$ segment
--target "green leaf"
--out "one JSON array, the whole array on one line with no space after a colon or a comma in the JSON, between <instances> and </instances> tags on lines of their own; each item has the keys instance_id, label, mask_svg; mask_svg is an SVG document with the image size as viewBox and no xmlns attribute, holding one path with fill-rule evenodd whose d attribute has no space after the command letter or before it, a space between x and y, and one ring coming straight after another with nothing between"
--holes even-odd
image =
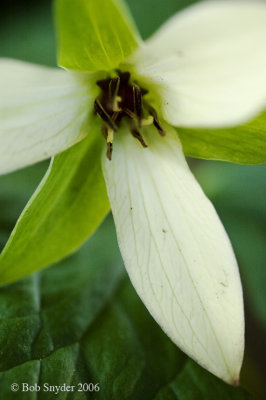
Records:
<instances>
[{"instance_id":1,"label":"green leaf","mask_svg":"<svg viewBox=\"0 0 266 400\"><path fill-rule=\"evenodd\" d=\"M241 274L246 293L249 299L248 304L252 311L254 318L258 318L266 329L266 311L265 306L266 302L265 279L265 269L266 249L265 245L266 229L266 211L265 207L266 191L265 177L266 175L266 165L250 167L218 163L203 166L198 173L199 179L207 193L211 198L225 225L227 231L233 243L234 248L237 255L241 270Z\"/></svg>"},{"instance_id":2,"label":"green leaf","mask_svg":"<svg viewBox=\"0 0 266 400\"><path fill-rule=\"evenodd\" d=\"M16 171L12 173L0 176L0 231L5 231L5 235L7 235L5 242L7 241L10 232L14 226L25 205L31 196L41 180L47 169L47 161Z\"/></svg>"},{"instance_id":3,"label":"green leaf","mask_svg":"<svg viewBox=\"0 0 266 400\"><path fill-rule=\"evenodd\" d=\"M198 158L226 161L243 164L260 164L266 162L266 111L254 120L238 127L218 129L214 130L210 129L200 129L176 128L182 144L185 155Z\"/></svg>"},{"instance_id":4,"label":"green leaf","mask_svg":"<svg viewBox=\"0 0 266 400\"><path fill-rule=\"evenodd\" d=\"M8 3L6 7L1 9L0 36L0 53L1 57L14 58L34 63L51 66L56 66L56 46L53 29L53 24L51 8L49 2L39 2L23 7L18 7L19 3L14 4Z\"/></svg>"},{"instance_id":5,"label":"green leaf","mask_svg":"<svg viewBox=\"0 0 266 400\"><path fill-rule=\"evenodd\" d=\"M154 399L155 400L222 400L226 399L235 400L252 399L252 396L251 396L240 389L235 389L226 385L221 381L217 379L213 379L212 375L208 374L194 362L188 359L182 371L176 376L174 380L160 391Z\"/></svg>"},{"instance_id":6,"label":"green leaf","mask_svg":"<svg viewBox=\"0 0 266 400\"><path fill-rule=\"evenodd\" d=\"M118 67L121 62L134 51L140 40L134 24L124 4L119 0L56 0L56 15L58 43L58 64L69 69L88 71L111 70Z\"/></svg>"},{"instance_id":7,"label":"green leaf","mask_svg":"<svg viewBox=\"0 0 266 400\"><path fill-rule=\"evenodd\" d=\"M243 287L245 308L246 330L246 345L245 360L242 370L242 383L251 390L258 399L266 398L266 390L263 369L263 352L261 344L265 339L266 317L265 265L266 253L265 241L266 235L266 210L265 206L266 190L266 165L247 166L216 162L205 162L197 164L196 175L205 191L212 201L225 226L227 232L231 240L238 261Z\"/></svg>"},{"instance_id":8,"label":"green leaf","mask_svg":"<svg viewBox=\"0 0 266 400\"><path fill-rule=\"evenodd\" d=\"M149 314L136 294L125 273L116 242L115 229L109 217L96 234L77 253L56 266L0 289L0 312L2 317L0 327L0 391L3 398L11 399L35 399L39 400L53 397L52 393L43 393L44 382L50 385L75 385L75 393L60 392L56 397L60 400L66 399L129 400L165 400L169 399L194 400L247 400L252 398L241 389L228 386L189 360L165 335ZM22 382L40 385L40 392L11 392L10 385L15 382L21 387ZM99 383L100 392L76 392L78 383Z\"/></svg>"},{"instance_id":9,"label":"green leaf","mask_svg":"<svg viewBox=\"0 0 266 400\"><path fill-rule=\"evenodd\" d=\"M59 260L71 252L77 249L97 227L109 210L109 203L107 197L104 180L102 176L100 161L103 141L100 136L98 125L96 123L95 132L91 131L87 138L71 148L57 156L51 164L44 178L21 215L0 257L0 283L4 284L18 279Z\"/></svg>"}]
</instances>

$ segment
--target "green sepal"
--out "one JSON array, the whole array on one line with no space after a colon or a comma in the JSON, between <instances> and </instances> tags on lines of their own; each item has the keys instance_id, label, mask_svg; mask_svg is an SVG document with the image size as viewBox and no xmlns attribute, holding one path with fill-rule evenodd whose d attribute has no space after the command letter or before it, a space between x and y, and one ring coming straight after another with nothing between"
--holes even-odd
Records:
<instances>
[{"instance_id":1,"label":"green sepal","mask_svg":"<svg viewBox=\"0 0 266 400\"><path fill-rule=\"evenodd\" d=\"M91 131L85 139L68 150L55 157L51 162L50 166L45 176L22 213L0 257L0 284L5 284L16 280L33 272L41 269L61 259L78 248L95 230L110 209L100 163L103 142L96 123L95 132Z\"/></svg>"},{"instance_id":2,"label":"green sepal","mask_svg":"<svg viewBox=\"0 0 266 400\"><path fill-rule=\"evenodd\" d=\"M69 69L79 70L92 72L102 70L107 71L118 67L121 62L135 50L140 41L140 37L127 9L121 0L56 0L56 15L58 46L58 61L59 65Z\"/></svg>"},{"instance_id":3,"label":"green sepal","mask_svg":"<svg viewBox=\"0 0 266 400\"><path fill-rule=\"evenodd\" d=\"M266 111L255 119L238 127L218 129L200 129L176 128L182 144L185 155L193 157L206 159L226 161L243 164L261 164L266 162Z\"/></svg>"}]
</instances>

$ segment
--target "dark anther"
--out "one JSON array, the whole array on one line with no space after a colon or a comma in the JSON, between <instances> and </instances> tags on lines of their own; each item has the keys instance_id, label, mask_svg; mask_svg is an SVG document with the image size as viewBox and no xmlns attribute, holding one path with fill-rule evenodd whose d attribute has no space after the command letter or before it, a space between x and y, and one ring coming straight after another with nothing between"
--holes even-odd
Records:
<instances>
[{"instance_id":1,"label":"dark anther","mask_svg":"<svg viewBox=\"0 0 266 400\"><path fill-rule=\"evenodd\" d=\"M165 136L165 132L161 125L159 120L158 117L157 113L155 109L149 105L146 105L148 111L153 118L153 123L156 128L160 134L161 136Z\"/></svg>"},{"instance_id":2,"label":"dark anther","mask_svg":"<svg viewBox=\"0 0 266 400\"><path fill-rule=\"evenodd\" d=\"M160 123L156 112L150 105L143 101L143 97L149 92L146 89L139 86L135 83L130 83L130 74L127 72L123 72L117 71L117 76L96 82L101 90L100 95L95 99L94 105L95 113L99 115L103 121L102 128L102 132L107 144L107 156L110 161L112 157L113 143L113 139L120 125L123 118L131 121L129 127L131 134L140 142L143 147L148 147L142 136L140 131L143 125L155 124L154 125L162 136L165 133Z\"/></svg>"},{"instance_id":3,"label":"dark anther","mask_svg":"<svg viewBox=\"0 0 266 400\"><path fill-rule=\"evenodd\" d=\"M113 116L110 116L108 112L101 103L99 99L100 98L97 98L94 103L94 108L96 113L101 117L103 121L107 123L108 126L114 130L117 130L117 127L115 123L113 122L112 117Z\"/></svg>"},{"instance_id":4,"label":"dark anther","mask_svg":"<svg viewBox=\"0 0 266 400\"><path fill-rule=\"evenodd\" d=\"M101 81L97 81L97 85L102 89L102 91L106 92L104 91L108 90L109 84L109 80L99 80Z\"/></svg>"},{"instance_id":5,"label":"dark anther","mask_svg":"<svg viewBox=\"0 0 266 400\"><path fill-rule=\"evenodd\" d=\"M137 120L137 115L128 108L124 108L123 110L124 114L125 114L130 118L133 120Z\"/></svg>"},{"instance_id":6,"label":"dark anther","mask_svg":"<svg viewBox=\"0 0 266 400\"><path fill-rule=\"evenodd\" d=\"M113 110L117 108L117 106L116 102L118 94L120 83L120 77L116 77L116 78L111 79L109 83L109 95L108 93L110 103L108 108L112 109Z\"/></svg>"},{"instance_id":7,"label":"dark anther","mask_svg":"<svg viewBox=\"0 0 266 400\"><path fill-rule=\"evenodd\" d=\"M148 147L140 133L134 126L131 126L130 129L132 136L136 138L141 144L144 148L147 148Z\"/></svg>"},{"instance_id":8,"label":"dark anther","mask_svg":"<svg viewBox=\"0 0 266 400\"><path fill-rule=\"evenodd\" d=\"M122 72L122 73L120 72L119 74L121 81L123 84L124 85L128 85L129 83L130 77L130 73L128 72Z\"/></svg>"},{"instance_id":9,"label":"dark anther","mask_svg":"<svg viewBox=\"0 0 266 400\"><path fill-rule=\"evenodd\" d=\"M134 109L134 113L137 117L139 128L141 127L142 109L142 95L141 90L137 85L133 85L132 87L133 91L133 99Z\"/></svg>"},{"instance_id":10,"label":"dark anther","mask_svg":"<svg viewBox=\"0 0 266 400\"><path fill-rule=\"evenodd\" d=\"M112 116L112 121L115 123L119 117L120 113L119 111L115 111Z\"/></svg>"},{"instance_id":11,"label":"dark anther","mask_svg":"<svg viewBox=\"0 0 266 400\"><path fill-rule=\"evenodd\" d=\"M109 160L113 159L112 158L112 156L113 144L111 142L107 142L107 151L106 155Z\"/></svg>"},{"instance_id":12,"label":"dark anther","mask_svg":"<svg viewBox=\"0 0 266 400\"><path fill-rule=\"evenodd\" d=\"M144 89L145 88L141 88L140 87L141 91L142 96L143 96L147 94L148 94L148 90Z\"/></svg>"}]
</instances>

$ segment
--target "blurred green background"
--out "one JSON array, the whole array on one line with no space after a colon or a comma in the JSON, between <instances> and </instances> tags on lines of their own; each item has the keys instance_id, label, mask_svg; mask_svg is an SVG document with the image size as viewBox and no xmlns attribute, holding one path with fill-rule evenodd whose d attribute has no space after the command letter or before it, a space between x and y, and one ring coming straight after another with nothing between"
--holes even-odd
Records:
<instances>
[{"instance_id":1,"label":"blurred green background","mask_svg":"<svg viewBox=\"0 0 266 400\"><path fill-rule=\"evenodd\" d=\"M110 215L102 226L77 255L54 267L0 290L0 368L0 390L7 398L13 398L8 388L9 381L24 374L34 382L37 365L35 360L42 358L50 360L42 368L42 375L51 381L49 373L52 367L70 365L76 355L73 345L82 338L82 359L79 363L77 380L86 381L86 375L98 376L101 369L100 355L104 353L105 365L109 365L101 379L113 379L112 374L118 373L121 363L126 365L124 375L120 372L114 391L119 399L128 398L140 399L145 398L172 399L166 388L162 393L161 388L174 381L180 369L184 368L185 358L181 352L177 352L174 347L151 319L135 294L125 274L116 241L112 219ZM193 160L189 160L192 169L207 194L213 202L231 238L239 263L244 289L246 313L246 351L241 381L244 388L258 399L266 398L265 370L266 293L265 289L266 231L266 166L240 166L227 163ZM0 25L0 56L16 58L50 66L56 66L56 52L51 1L10 0L1 4ZM3 247L18 216L43 175L47 166L45 162L38 165L0 178L0 242ZM182 8L197 1L185 0L127 0L142 35L146 38L171 15ZM112 356L108 340L124 354L124 359L117 364L110 362ZM219 383L204 375L203 379L209 379L213 386L213 398L234 398L230 391L225 397L217 395L215 387ZM119 338L115 332L129 332L133 320L138 339L127 334ZM66 346L71 346L71 352L53 359L54 352ZM180 399L204 399L209 397L203 391L200 395L184 396ZM142 370L137 386L132 380L132 371ZM187 363L186 369L192 368L199 379L202 370ZM42 324L32 317L38 310L41 306ZM127 392L120 389L130 380L131 386ZM88 327L93 320L89 338L85 340ZM154 356L152 348L157 346L161 350ZM101 395L111 390L105 381L106 386ZM179 377L179 388L186 380ZM148 387L154 386L154 393L149 392ZM71 379L58 373L62 379ZM135 355L137 347L141 354ZM91 347L97 350L92 355ZM30 394L25 394L25 399L29 399ZM139 361L145 359L145 366ZM111 331L116 323L116 331ZM156 361L160 366L157 370Z\"/></svg>"}]
</instances>

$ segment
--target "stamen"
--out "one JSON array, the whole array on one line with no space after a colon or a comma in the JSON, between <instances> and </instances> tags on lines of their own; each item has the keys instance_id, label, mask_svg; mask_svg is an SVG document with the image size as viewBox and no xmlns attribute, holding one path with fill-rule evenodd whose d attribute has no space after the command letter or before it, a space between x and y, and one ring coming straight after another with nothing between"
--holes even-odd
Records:
<instances>
[{"instance_id":1,"label":"stamen","mask_svg":"<svg viewBox=\"0 0 266 400\"><path fill-rule=\"evenodd\" d=\"M108 144L107 142L107 150L106 154L107 158L111 161L112 157L113 145L110 141Z\"/></svg>"},{"instance_id":2,"label":"stamen","mask_svg":"<svg viewBox=\"0 0 266 400\"><path fill-rule=\"evenodd\" d=\"M113 137L114 131L112 129L108 128L107 131L107 157L110 161L112 157L113 143Z\"/></svg>"},{"instance_id":3,"label":"stamen","mask_svg":"<svg viewBox=\"0 0 266 400\"><path fill-rule=\"evenodd\" d=\"M109 83L108 80L100 80L96 82L97 84L102 90L104 93L107 89L108 90Z\"/></svg>"},{"instance_id":4,"label":"stamen","mask_svg":"<svg viewBox=\"0 0 266 400\"><path fill-rule=\"evenodd\" d=\"M133 96L134 112L137 117L139 128L141 127L142 106L142 95L141 90L137 85L133 85L132 87L133 91Z\"/></svg>"},{"instance_id":5,"label":"stamen","mask_svg":"<svg viewBox=\"0 0 266 400\"><path fill-rule=\"evenodd\" d=\"M138 130L132 125L131 125L130 129L131 133L133 136L134 137L139 141L144 148L147 148L148 147L146 143Z\"/></svg>"},{"instance_id":6,"label":"stamen","mask_svg":"<svg viewBox=\"0 0 266 400\"><path fill-rule=\"evenodd\" d=\"M147 104L145 104L145 106L150 113L153 117L153 123L154 125L157 129L161 136L165 136L165 132L160 123L156 110L151 106Z\"/></svg>"},{"instance_id":7,"label":"stamen","mask_svg":"<svg viewBox=\"0 0 266 400\"><path fill-rule=\"evenodd\" d=\"M114 113L113 113L111 118L114 123L115 123L120 114L120 113L119 109L118 111L114 111Z\"/></svg>"},{"instance_id":8,"label":"stamen","mask_svg":"<svg viewBox=\"0 0 266 400\"><path fill-rule=\"evenodd\" d=\"M159 120L156 118L155 117L153 123L155 127L156 127L158 131L161 136L165 136L165 134L166 134L164 130L160 124Z\"/></svg>"},{"instance_id":9,"label":"stamen","mask_svg":"<svg viewBox=\"0 0 266 400\"><path fill-rule=\"evenodd\" d=\"M122 73L117 71L118 77L110 78L96 82L101 89L101 93L96 99L94 103L95 112L100 116L103 122L102 125L102 133L107 143L107 151L106 155L110 161L112 156L114 133L117 130L121 123L122 119L126 117L132 136L138 140L143 147L147 147L147 145L141 134L141 130L142 126L154 125L162 137L165 133L161 125L155 109L142 99L148 92L146 89L139 86L135 83L130 83L130 74L127 72Z\"/></svg>"},{"instance_id":10,"label":"stamen","mask_svg":"<svg viewBox=\"0 0 266 400\"><path fill-rule=\"evenodd\" d=\"M123 83L124 85L128 85L129 83L130 77L130 73L128 72L121 72L123 73L119 73L120 79L122 84Z\"/></svg>"},{"instance_id":11,"label":"stamen","mask_svg":"<svg viewBox=\"0 0 266 400\"><path fill-rule=\"evenodd\" d=\"M124 108L123 110L125 114L133 120L138 121L137 115L129 109L128 108Z\"/></svg>"},{"instance_id":12,"label":"stamen","mask_svg":"<svg viewBox=\"0 0 266 400\"><path fill-rule=\"evenodd\" d=\"M108 113L104 108L99 99L100 98L97 98L94 103L94 107L95 111L103 120L104 121L108 124L108 126L114 130L117 130L117 127Z\"/></svg>"},{"instance_id":13,"label":"stamen","mask_svg":"<svg viewBox=\"0 0 266 400\"><path fill-rule=\"evenodd\" d=\"M118 75L118 77L111 79L109 83L109 108L112 110L114 110L115 103L116 101L116 108L117 106L117 97L119 89L120 83L120 78Z\"/></svg>"}]
</instances>

